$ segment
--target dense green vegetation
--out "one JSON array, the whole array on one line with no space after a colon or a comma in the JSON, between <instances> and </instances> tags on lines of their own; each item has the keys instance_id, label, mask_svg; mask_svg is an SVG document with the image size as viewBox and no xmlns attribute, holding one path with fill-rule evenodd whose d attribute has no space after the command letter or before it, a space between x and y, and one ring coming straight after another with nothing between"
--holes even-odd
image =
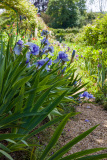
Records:
<instances>
[{"instance_id":1,"label":"dense green vegetation","mask_svg":"<svg viewBox=\"0 0 107 160\"><path fill-rule=\"evenodd\" d=\"M84 20L85 10L86 10L85 7L85 0L76 1L68 0L64 1L66 0L51 0L50 2L49 0L48 8L46 13L51 17L50 26L54 27L55 28L65 28L70 27L81 26Z\"/></svg>"},{"instance_id":2,"label":"dense green vegetation","mask_svg":"<svg viewBox=\"0 0 107 160\"><path fill-rule=\"evenodd\" d=\"M75 65L80 69L79 74L81 74L83 78L83 82L89 82L89 84L87 86L88 91L89 91L93 92L96 97L96 101L104 105L105 109L107 109L107 64L107 34L106 30L107 26L107 14L103 15L102 15L93 21L93 24L89 24L81 29L79 30L75 28L73 29L59 30L59 29L53 31L57 33L57 37L60 39L65 40L65 42L70 48L74 48L74 45L77 52L76 51L76 56L77 56L75 60L76 60ZM85 76L84 74L85 71Z\"/></svg>"}]
</instances>

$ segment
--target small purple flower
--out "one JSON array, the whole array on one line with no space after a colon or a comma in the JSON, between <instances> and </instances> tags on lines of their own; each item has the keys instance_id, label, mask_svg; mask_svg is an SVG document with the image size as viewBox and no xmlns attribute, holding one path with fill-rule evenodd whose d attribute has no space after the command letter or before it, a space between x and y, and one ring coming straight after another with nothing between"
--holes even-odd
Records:
<instances>
[{"instance_id":1,"label":"small purple flower","mask_svg":"<svg viewBox=\"0 0 107 160\"><path fill-rule=\"evenodd\" d=\"M100 64L98 64L98 68L101 68L103 66Z\"/></svg>"},{"instance_id":2,"label":"small purple flower","mask_svg":"<svg viewBox=\"0 0 107 160\"><path fill-rule=\"evenodd\" d=\"M82 54L81 57L82 58L83 58Z\"/></svg>"},{"instance_id":3,"label":"small purple flower","mask_svg":"<svg viewBox=\"0 0 107 160\"><path fill-rule=\"evenodd\" d=\"M19 45L23 45L24 42L21 40L20 40L16 43Z\"/></svg>"},{"instance_id":4,"label":"small purple flower","mask_svg":"<svg viewBox=\"0 0 107 160\"><path fill-rule=\"evenodd\" d=\"M42 30L41 35L41 36L48 35L50 33L46 30Z\"/></svg>"},{"instance_id":5,"label":"small purple flower","mask_svg":"<svg viewBox=\"0 0 107 160\"><path fill-rule=\"evenodd\" d=\"M64 61L69 61L68 56L64 51L61 51L57 54L59 54L56 60L54 60L54 63L56 63L60 60L66 62Z\"/></svg>"},{"instance_id":6,"label":"small purple flower","mask_svg":"<svg viewBox=\"0 0 107 160\"><path fill-rule=\"evenodd\" d=\"M66 47L68 48L67 52L71 51L70 50L70 47Z\"/></svg>"},{"instance_id":7,"label":"small purple flower","mask_svg":"<svg viewBox=\"0 0 107 160\"><path fill-rule=\"evenodd\" d=\"M92 107L88 106L85 108L89 109Z\"/></svg>"},{"instance_id":8,"label":"small purple flower","mask_svg":"<svg viewBox=\"0 0 107 160\"><path fill-rule=\"evenodd\" d=\"M79 57L77 54L76 57Z\"/></svg>"},{"instance_id":9,"label":"small purple flower","mask_svg":"<svg viewBox=\"0 0 107 160\"><path fill-rule=\"evenodd\" d=\"M85 122L91 122L87 119L85 119Z\"/></svg>"},{"instance_id":10,"label":"small purple flower","mask_svg":"<svg viewBox=\"0 0 107 160\"><path fill-rule=\"evenodd\" d=\"M102 54L102 50L101 51L100 49L99 54Z\"/></svg>"}]
</instances>

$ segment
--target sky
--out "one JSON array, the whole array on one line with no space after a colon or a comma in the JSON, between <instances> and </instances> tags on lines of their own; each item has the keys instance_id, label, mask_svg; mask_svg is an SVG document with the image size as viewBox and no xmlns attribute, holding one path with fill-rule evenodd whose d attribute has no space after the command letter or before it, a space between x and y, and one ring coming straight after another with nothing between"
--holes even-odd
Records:
<instances>
[{"instance_id":1,"label":"sky","mask_svg":"<svg viewBox=\"0 0 107 160\"><path fill-rule=\"evenodd\" d=\"M88 12L92 10L92 12L99 12L100 11L99 7L100 9L99 5L99 1L101 5L101 0L94 0L94 2L90 4L90 1L93 1L91 0L87 0L86 7L87 5L87 10ZM102 9L103 11L107 11L107 0L102 0L103 4L102 2Z\"/></svg>"}]
</instances>

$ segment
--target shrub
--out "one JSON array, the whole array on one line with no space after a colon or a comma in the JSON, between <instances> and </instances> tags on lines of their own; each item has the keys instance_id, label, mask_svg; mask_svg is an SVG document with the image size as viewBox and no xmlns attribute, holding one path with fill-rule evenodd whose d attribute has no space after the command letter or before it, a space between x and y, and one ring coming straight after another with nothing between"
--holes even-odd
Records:
<instances>
[{"instance_id":1,"label":"shrub","mask_svg":"<svg viewBox=\"0 0 107 160\"><path fill-rule=\"evenodd\" d=\"M88 25L86 29L85 27L85 30L84 41L86 41L86 44L91 45L93 45L97 43L98 41L99 33L97 28L95 27L97 26L94 26Z\"/></svg>"},{"instance_id":2,"label":"shrub","mask_svg":"<svg viewBox=\"0 0 107 160\"><path fill-rule=\"evenodd\" d=\"M107 14L99 20L99 19L96 20L93 25L87 25L85 28L84 34L83 38L87 45L93 45L98 44L100 49L101 45L104 49L106 47L107 43L107 34L106 30L107 26Z\"/></svg>"}]
</instances>

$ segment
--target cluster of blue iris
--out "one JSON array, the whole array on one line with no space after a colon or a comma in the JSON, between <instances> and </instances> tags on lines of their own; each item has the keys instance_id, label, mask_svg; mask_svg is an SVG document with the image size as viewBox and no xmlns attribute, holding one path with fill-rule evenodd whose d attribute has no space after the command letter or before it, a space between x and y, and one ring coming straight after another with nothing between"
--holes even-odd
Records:
<instances>
[{"instance_id":1,"label":"cluster of blue iris","mask_svg":"<svg viewBox=\"0 0 107 160\"><path fill-rule=\"evenodd\" d=\"M88 98L89 99L94 98L96 97L92 97L94 96L86 91L78 96L81 98Z\"/></svg>"},{"instance_id":2,"label":"cluster of blue iris","mask_svg":"<svg viewBox=\"0 0 107 160\"><path fill-rule=\"evenodd\" d=\"M79 99L78 97L77 99L79 103L83 102L81 100L81 98L93 99L92 98L94 99L95 97L91 94L86 91L79 95ZM75 99L71 96L68 96L68 98L73 99Z\"/></svg>"},{"instance_id":3,"label":"cluster of blue iris","mask_svg":"<svg viewBox=\"0 0 107 160\"><path fill-rule=\"evenodd\" d=\"M49 35L49 32L45 30L43 30L41 34L41 36L44 36L45 34L46 38L45 36L41 41L41 47L40 47L37 45L31 42L27 42L25 45L24 42L21 40L19 40L16 44L14 48L14 51L16 55L20 55L21 52L23 48L27 46L29 47L29 51L26 54L26 63L29 65L26 67L30 67L31 65L30 60L31 56L31 55L35 55L39 57L42 57L43 54L48 55L49 53L51 57L52 56L55 54L53 54L54 52L54 48L49 42L47 38L48 33ZM48 60L48 62L45 68L46 70L50 70L49 68L50 64L51 66L53 61L53 63L63 62L69 61L68 56L65 51L60 51L58 54L57 59L53 60L55 61L49 60L49 58L48 57L44 59L37 60L36 63L32 64L32 65L36 65L36 66L39 70ZM72 54L73 57L74 55L75 49Z\"/></svg>"}]
</instances>

